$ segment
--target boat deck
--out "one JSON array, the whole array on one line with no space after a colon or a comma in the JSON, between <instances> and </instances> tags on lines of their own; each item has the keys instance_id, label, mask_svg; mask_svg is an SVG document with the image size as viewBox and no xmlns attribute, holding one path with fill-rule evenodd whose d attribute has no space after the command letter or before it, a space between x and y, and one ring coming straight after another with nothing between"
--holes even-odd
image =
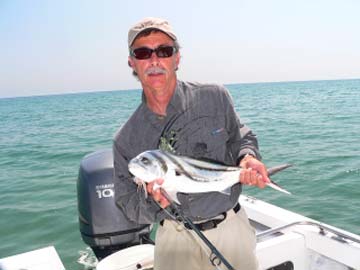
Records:
<instances>
[{"instance_id":1,"label":"boat deck","mask_svg":"<svg viewBox=\"0 0 360 270\"><path fill-rule=\"evenodd\" d=\"M347 270L360 269L360 236L352 234L337 228L316 221L300 215L256 199L248 196L241 196L239 201L246 211L252 224L256 230L258 242L257 247L257 253L262 269L271 270L326 270L330 269L335 270Z\"/></svg>"}]
</instances>

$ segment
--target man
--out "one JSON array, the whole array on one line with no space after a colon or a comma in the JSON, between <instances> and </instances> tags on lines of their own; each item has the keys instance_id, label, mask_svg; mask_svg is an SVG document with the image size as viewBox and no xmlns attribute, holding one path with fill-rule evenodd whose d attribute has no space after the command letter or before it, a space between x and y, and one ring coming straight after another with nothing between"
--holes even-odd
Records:
<instances>
[{"instance_id":1,"label":"man","mask_svg":"<svg viewBox=\"0 0 360 270\"><path fill-rule=\"evenodd\" d=\"M218 85L191 83L186 83L178 80L176 72L180 62L179 44L176 35L166 20L155 18L145 18L130 29L128 36L129 55L128 63L139 80L143 89L142 102L133 114L117 133L114 140L114 167L116 182L117 203L130 219L140 224L149 224L161 221L156 235L155 270L174 269L215 269L209 259L209 252L192 230L180 225L171 219L165 210L169 203L159 190L153 190L153 183L148 184L147 189L150 196L146 196L144 192L139 192L128 171L128 161L143 151L160 148L173 150L178 154L195 158L206 158L230 165L245 168L239 176L239 183L234 185L227 194L218 192L191 194L177 193L182 213L195 222L205 235L237 270L250 270L258 268L255 252L256 238L245 212L238 204L238 199L241 192L241 184L255 185L263 189L268 180L265 166L259 161L260 157L256 137L249 128L241 123L234 109L230 95L224 87ZM157 183L161 184L163 180L158 178Z\"/></svg>"}]
</instances>

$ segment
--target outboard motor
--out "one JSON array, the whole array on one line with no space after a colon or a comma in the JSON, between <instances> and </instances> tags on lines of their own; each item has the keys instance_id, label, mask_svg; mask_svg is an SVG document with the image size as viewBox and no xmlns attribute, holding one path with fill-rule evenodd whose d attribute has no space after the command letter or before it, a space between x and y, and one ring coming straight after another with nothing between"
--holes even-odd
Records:
<instances>
[{"instance_id":1,"label":"outboard motor","mask_svg":"<svg viewBox=\"0 0 360 270\"><path fill-rule=\"evenodd\" d=\"M151 242L150 237L150 225L143 225L137 224L129 220L119 208L115 204L113 172L113 156L111 150L102 150L86 155L81 162L77 184L78 209L80 230L83 241L92 248L98 260L100 260L117 251L135 245Z\"/></svg>"}]
</instances>

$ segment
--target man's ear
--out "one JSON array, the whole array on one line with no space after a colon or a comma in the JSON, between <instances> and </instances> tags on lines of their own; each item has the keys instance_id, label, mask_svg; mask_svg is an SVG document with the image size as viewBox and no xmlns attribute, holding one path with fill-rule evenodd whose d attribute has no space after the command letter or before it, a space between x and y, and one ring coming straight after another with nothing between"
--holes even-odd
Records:
<instances>
[{"instance_id":1,"label":"man's ear","mask_svg":"<svg viewBox=\"0 0 360 270\"><path fill-rule=\"evenodd\" d=\"M180 63L180 57L181 59L180 51L178 51L176 55L176 67L177 69Z\"/></svg>"},{"instance_id":2,"label":"man's ear","mask_svg":"<svg viewBox=\"0 0 360 270\"><path fill-rule=\"evenodd\" d=\"M133 68L133 61L131 57L129 55L128 60L128 66L132 68Z\"/></svg>"},{"instance_id":3,"label":"man's ear","mask_svg":"<svg viewBox=\"0 0 360 270\"><path fill-rule=\"evenodd\" d=\"M180 57L180 52L177 52L175 56L174 62L175 66L174 64L174 69L176 72L179 68L179 66L181 55Z\"/></svg>"}]
</instances>

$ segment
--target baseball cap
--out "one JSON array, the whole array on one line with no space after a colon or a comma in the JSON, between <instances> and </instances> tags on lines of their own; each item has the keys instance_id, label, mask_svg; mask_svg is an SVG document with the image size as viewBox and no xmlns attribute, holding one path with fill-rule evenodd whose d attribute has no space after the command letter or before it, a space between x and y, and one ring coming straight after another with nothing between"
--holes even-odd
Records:
<instances>
[{"instance_id":1,"label":"baseball cap","mask_svg":"<svg viewBox=\"0 0 360 270\"><path fill-rule=\"evenodd\" d=\"M149 29L153 29L161 31L168 35L168 36L174 40L177 40L177 38L169 23L165 20L160 18L151 17L147 17L137 23L132 27L130 29L128 33L128 44L129 48L131 46L138 35L145 30Z\"/></svg>"}]
</instances>

